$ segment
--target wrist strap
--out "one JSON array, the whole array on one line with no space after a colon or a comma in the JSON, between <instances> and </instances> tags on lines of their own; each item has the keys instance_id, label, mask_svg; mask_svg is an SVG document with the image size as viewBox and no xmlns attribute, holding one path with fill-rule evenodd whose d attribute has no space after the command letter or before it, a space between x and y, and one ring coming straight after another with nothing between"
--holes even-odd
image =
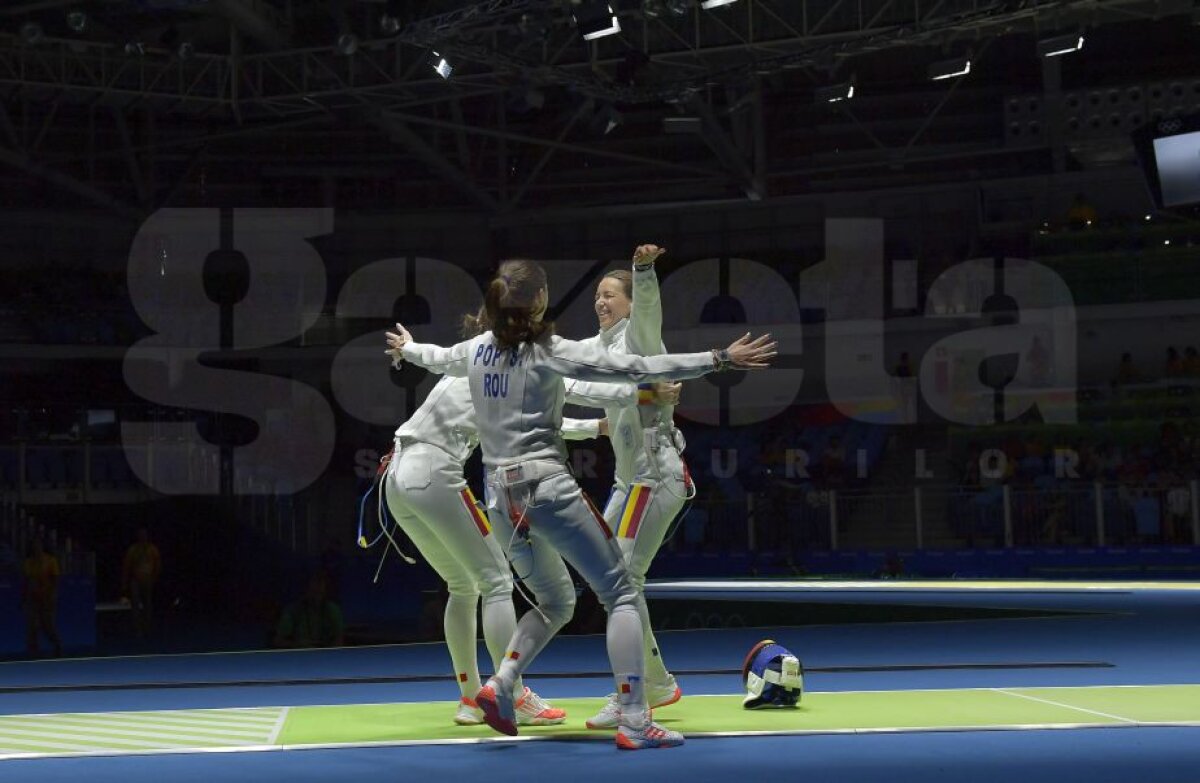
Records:
<instances>
[{"instance_id":1,"label":"wrist strap","mask_svg":"<svg viewBox=\"0 0 1200 783\"><path fill-rule=\"evenodd\" d=\"M656 401L656 394L652 384L639 384L638 389L638 405L653 405Z\"/></svg>"},{"instance_id":2,"label":"wrist strap","mask_svg":"<svg viewBox=\"0 0 1200 783\"><path fill-rule=\"evenodd\" d=\"M727 349L712 349L713 363L714 369L719 372L728 370L733 367L733 362Z\"/></svg>"}]
</instances>

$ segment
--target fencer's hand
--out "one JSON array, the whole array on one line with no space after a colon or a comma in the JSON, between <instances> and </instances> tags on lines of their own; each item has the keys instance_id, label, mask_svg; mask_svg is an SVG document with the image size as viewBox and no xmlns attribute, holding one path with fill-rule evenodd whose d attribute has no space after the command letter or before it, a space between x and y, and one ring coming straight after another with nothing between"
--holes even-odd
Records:
<instances>
[{"instance_id":1,"label":"fencer's hand","mask_svg":"<svg viewBox=\"0 0 1200 783\"><path fill-rule=\"evenodd\" d=\"M681 394L682 384L675 382L657 382L653 385L655 396L655 404L662 406L675 406L679 404Z\"/></svg>"},{"instance_id":2,"label":"fencer's hand","mask_svg":"<svg viewBox=\"0 0 1200 783\"><path fill-rule=\"evenodd\" d=\"M411 335L401 323L395 323L397 332L386 332L386 340L389 347L385 352L388 356L392 357L393 365L397 365L403 359L402 350L405 345L413 341Z\"/></svg>"},{"instance_id":3,"label":"fencer's hand","mask_svg":"<svg viewBox=\"0 0 1200 783\"><path fill-rule=\"evenodd\" d=\"M633 263L637 266L648 266L653 265L657 258L666 252L666 248L661 248L656 245L650 244L645 244L637 247L633 256Z\"/></svg>"},{"instance_id":4,"label":"fencer's hand","mask_svg":"<svg viewBox=\"0 0 1200 783\"><path fill-rule=\"evenodd\" d=\"M606 417L598 420L598 432L601 437L610 437L609 423Z\"/></svg>"},{"instance_id":5,"label":"fencer's hand","mask_svg":"<svg viewBox=\"0 0 1200 783\"><path fill-rule=\"evenodd\" d=\"M406 344L413 341L411 333L400 323L395 323L396 333L388 332L389 343L396 342L392 347L399 349L403 348Z\"/></svg>"},{"instance_id":6,"label":"fencer's hand","mask_svg":"<svg viewBox=\"0 0 1200 783\"><path fill-rule=\"evenodd\" d=\"M752 340L749 332L728 346L727 351L732 364L739 369L762 369L768 367L770 363L777 355L777 342L773 341L768 333Z\"/></svg>"}]
</instances>

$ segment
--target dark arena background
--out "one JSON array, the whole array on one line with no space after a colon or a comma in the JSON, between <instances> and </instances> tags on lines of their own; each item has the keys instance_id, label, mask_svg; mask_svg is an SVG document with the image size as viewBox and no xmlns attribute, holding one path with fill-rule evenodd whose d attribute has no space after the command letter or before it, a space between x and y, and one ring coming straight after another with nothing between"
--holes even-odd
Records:
<instances>
[{"instance_id":1,"label":"dark arena background","mask_svg":"<svg viewBox=\"0 0 1200 783\"><path fill-rule=\"evenodd\" d=\"M0 7L0 780L9 781L552 779L902 781L1196 781L1200 765L1200 5L1188 0L10 0ZM750 330L779 340L774 367L686 381L675 417L697 492L656 555L645 590L661 649L684 694L654 717L689 740L671 753L617 753L610 733L582 728L611 689L602 608L580 580L575 618L530 668L529 684L569 714L565 725L523 729L516 739L450 721L459 695L442 637L445 588L428 564L357 544L379 535L376 467L435 380L422 369L389 366L383 335L399 320L422 342L451 344L500 260L523 256L545 265L557 333L577 339L597 333L594 289L643 243L659 244L664 343L674 351L706 351ZM804 696L795 710L744 711L743 657L765 637L784 644L805 664ZM343 622L322 648L293 649L283 620L321 587ZM613 451L603 439L571 444L572 472L600 504L612 487ZM466 473L481 498L479 456Z\"/></svg>"}]
</instances>

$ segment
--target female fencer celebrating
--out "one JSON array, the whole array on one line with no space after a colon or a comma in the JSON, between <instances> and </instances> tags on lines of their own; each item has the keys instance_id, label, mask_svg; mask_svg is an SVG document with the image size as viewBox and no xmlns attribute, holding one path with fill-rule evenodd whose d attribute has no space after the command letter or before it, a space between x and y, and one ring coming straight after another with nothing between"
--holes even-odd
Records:
<instances>
[{"instance_id":1,"label":"female fencer celebrating","mask_svg":"<svg viewBox=\"0 0 1200 783\"><path fill-rule=\"evenodd\" d=\"M527 527L537 553L552 547L588 582L608 611L607 645L620 711L616 742L624 750L681 745L683 736L652 723L643 686L644 661L641 623L637 610L638 595L607 523L589 507L567 467L565 446L560 434L565 376L585 380L680 380L735 367L743 369L764 369L777 352L768 335L752 340L748 333L723 350L645 357L613 353L554 336L552 324L543 320L548 301L545 271L533 261L505 261L484 295L489 331L449 348L415 343L402 325L388 335L389 353L437 372L468 377L486 473L488 512L518 530ZM558 569L536 567L523 582L533 590L539 605L520 619L502 665L475 697L489 725L502 733L516 735L513 684L536 655L569 618L575 593L561 560Z\"/></svg>"},{"instance_id":2,"label":"female fencer celebrating","mask_svg":"<svg viewBox=\"0 0 1200 783\"><path fill-rule=\"evenodd\" d=\"M647 571L670 525L694 491L682 456L683 438L673 425L673 408L660 406L619 407L605 407L615 461L614 484L603 514L626 559L635 589L642 595ZM604 275L597 286L594 304L601 332L581 343L602 347L614 353L650 356L667 353L662 340L663 314L655 262L666 250L649 244L638 246L633 255L632 270L614 270ZM665 666L652 630L644 598L637 603L643 632L647 702L652 710L677 702L683 693ZM616 727L621 706L615 693L603 709L585 723L590 730ZM567 393L589 394L594 384L585 381L567 381Z\"/></svg>"},{"instance_id":3,"label":"female fencer celebrating","mask_svg":"<svg viewBox=\"0 0 1200 783\"><path fill-rule=\"evenodd\" d=\"M436 384L420 407L395 433L394 448L384 476L384 496L393 518L448 587L449 596L444 613L445 639L461 694L454 721L461 725L480 725L484 718L474 699L481 687L477 662L477 608L481 598L484 642L497 669L517 623L512 597L513 579L500 545L464 478L464 464L478 444L473 406L467 378L444 377ZM518 679L512 685L518 725L545 725L563 723L565 711L551 707ZM589 384L585 393L567 395L573 405L636 406L639 392L634 384ZM571 440L594 436L594 426L587 422L563 420L563 436Z\"/></svg>"}]
</instances>

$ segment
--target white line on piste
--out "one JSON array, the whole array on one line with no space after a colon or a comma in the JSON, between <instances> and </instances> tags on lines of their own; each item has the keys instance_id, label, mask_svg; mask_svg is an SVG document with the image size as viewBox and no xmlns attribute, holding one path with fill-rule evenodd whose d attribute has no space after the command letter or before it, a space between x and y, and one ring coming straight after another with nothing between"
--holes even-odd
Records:
<instances>
[{"instance_id":1,"label":"white line on piste","mask_svg":"<svg viewBox=\"0 0 1200 783\"><path fill-rule=\"evenodd\" d=\"M1126 723L1137 725L1138 721L1123 717L1099 711L1042 698L1016 692L1001 688L992 688L994 692L1042 703L1058 707L1091 714L1116 720Z\"/></svg>"},{"instance_id":2,"label":"white line on piste","mask_svg":"<svg viewBox=\"0 0 1200 783\"><path fill-rule=\"evenodd\" d=\"M0 735L9 727L34 730L50 726L60 726L67 730L86 729L101 733L119 730L136 732L148 736L212 737L253 740L260 743L273 727L249 730L232 725L228 728L214 723L202 725L176 722L168 717L158 720L143 719L133 720L123 719L92 718L85 716L66 715L0 724Z\"/></svg>"},{"instance_id":3,"label":"white line on piste","mask_svg":"<svg viewBox=\"0 0 1200 783\"><path fill-rule=\"evenodd\" d=\"M280 712L279 716L275 725L272 729L267 741L267 743L273 745L277 743L279 735L284 727L290 708L284 707Z\"/></svg>"}]
</instances>

